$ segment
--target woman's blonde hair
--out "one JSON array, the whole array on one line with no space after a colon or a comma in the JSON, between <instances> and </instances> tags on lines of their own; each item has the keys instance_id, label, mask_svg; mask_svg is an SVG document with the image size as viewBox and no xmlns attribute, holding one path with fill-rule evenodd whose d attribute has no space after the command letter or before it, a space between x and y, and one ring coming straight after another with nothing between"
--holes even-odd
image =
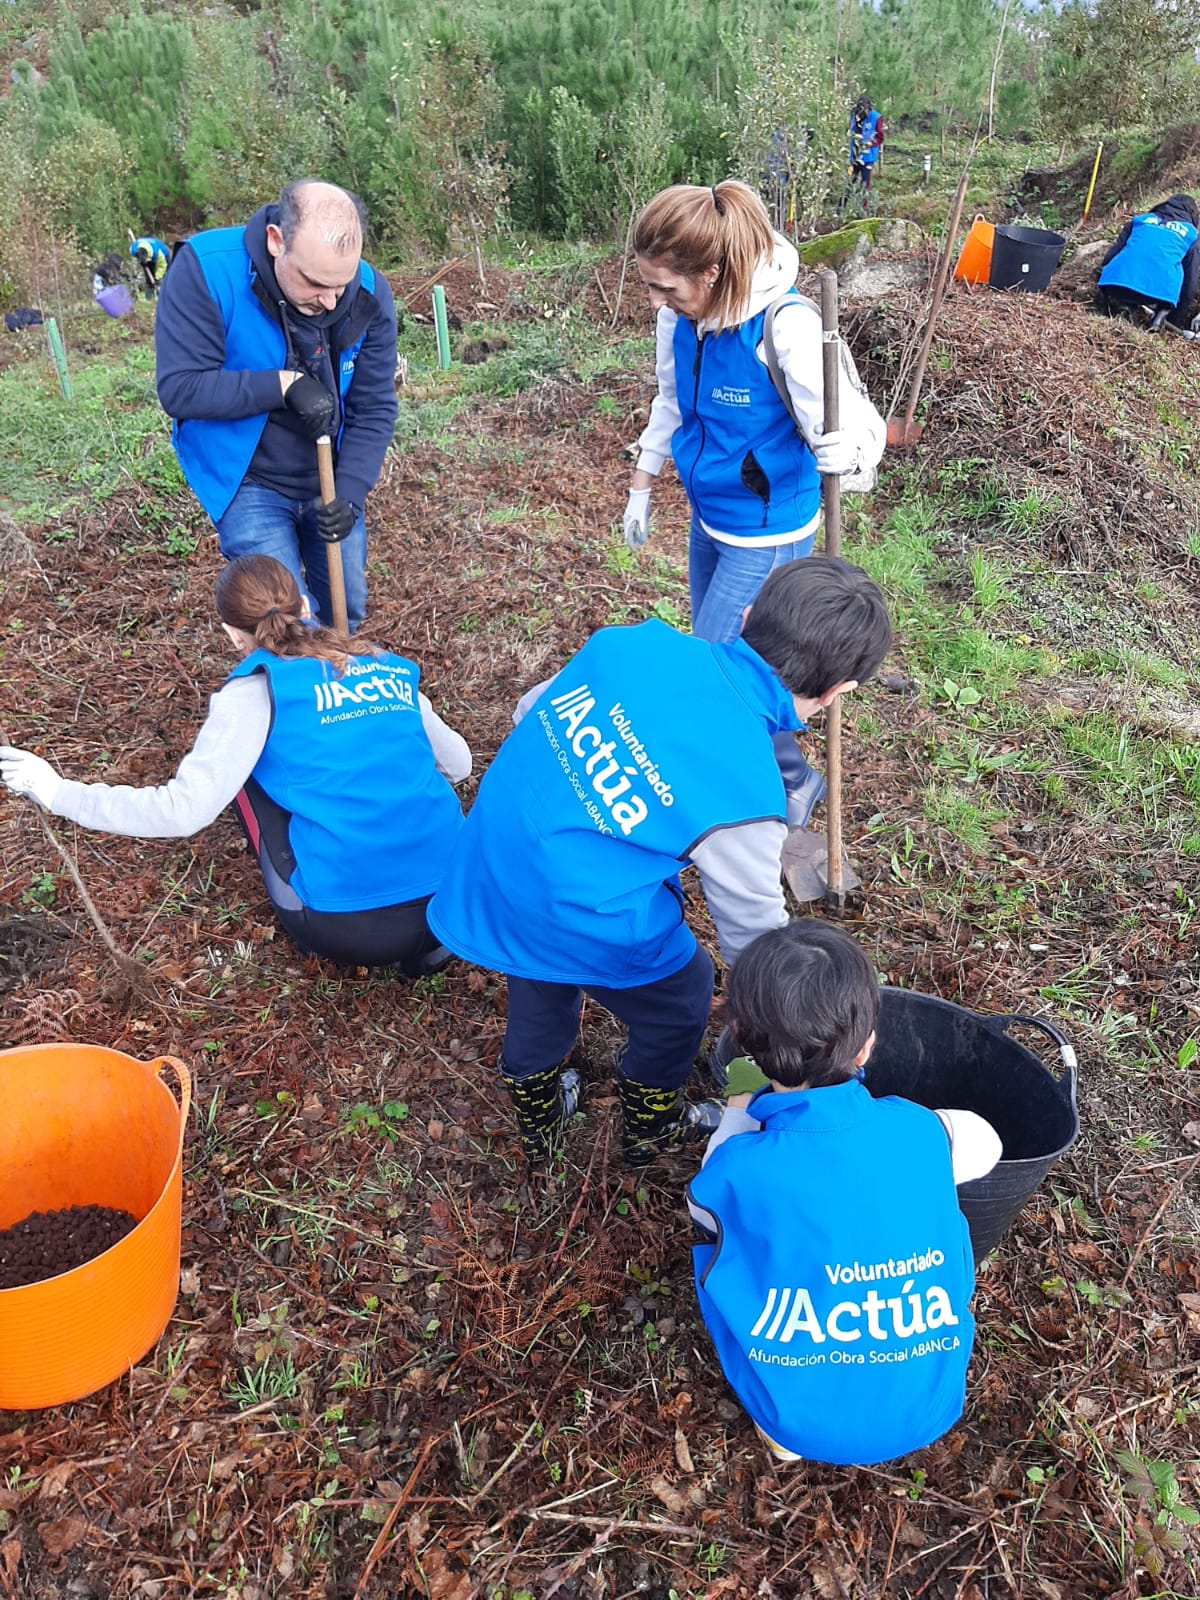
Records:
<instances>
[{"instance_id":1,"label":"woman's blonde hair","mask_svg":"<svg viewBox=\"0 0 1200 1600\"><path fill-rule=\"evenodd\" d=\"M762 200L747 184L729 178L712 187L676 185L662 191L643 208L635 223L632 239L635 255L665 262L671 271L694 280L717 268L717 274L702 318L719 332L746 320L754 273L759 264L771 258L775 247L774 233Z\"/></svg>"},{"instance_id":2,"label":"woman's blonde hair","mask_svg":"<svg viewBox=\"0 0 1200 1600\"><path fill-rule=\"evenodd\" d=\"M235 558L223 569L216 583L215 598L221 621L253 637L256 646L282 658L303 657L326 660L342 670L348 657L378 654L377 648L368 642L304 619L301 593L293 575L279 561L267 555L257 554Z\"/></svg>"}]
</instances>

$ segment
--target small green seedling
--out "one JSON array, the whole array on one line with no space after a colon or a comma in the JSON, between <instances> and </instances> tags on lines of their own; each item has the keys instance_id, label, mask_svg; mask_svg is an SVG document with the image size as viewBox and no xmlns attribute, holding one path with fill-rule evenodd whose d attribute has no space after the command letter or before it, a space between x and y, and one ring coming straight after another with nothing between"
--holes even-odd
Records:
<instances>
[{"instance_id":1,"label":"small green seedling","mask_svg":"<svg viewBox=\"0 0 1200 1600\"><path fill-rule=\"evenodd\" d=\"M408 1105L399 1101L390 1101L377 1108L365 1102L355 1104L342 1114L348 1131L355 1133L379 1133L393 1141L398 1137L400 1124L408 1117Z\"/></svg>"},{"instance_id":2,"label":"small green seedling","mask_svg":"<svg viewBox=\"0 0 1200 1600\"><path fill-rule=\"evenodd\" d=\"M38 906L48 909L53 907L56 899L58 883L57 875L45 869L32 876L29 889L22 893L22 904L29 906Z\"/></svg>"},{"instance_id":3,"label":"small green seedling","mask_svg":"<svg viewBox=\"0 0 1200 1600\"><path fill-rule=\"evenodd\" d=\"M940 692L943 698L956 710L966 710L980 703L983 697L979 691L968 685L961 684L947 677L941 684Z\"/></svg>"},{"instance_id":4,"label":"small green seedling","mask_svg":"<svg viewBox=\"0 0 1200 1600\"><path fill-rule=\"evenodd\" d=\"M1157 1578L1164 1570L1167 1560L1185 1550L1188 1537L1180 1530L1200 1527L1200 1512L1182 1502L1175 1466L1172 1462L1159 1459L1149 1460L1132 1452L1116 1451L1114 1457L1124 1476L1124 1487L1140 1504L1140 1512L1134 1519L1134 1554L1152 1577Z\"/></svg>"}]
</instances>

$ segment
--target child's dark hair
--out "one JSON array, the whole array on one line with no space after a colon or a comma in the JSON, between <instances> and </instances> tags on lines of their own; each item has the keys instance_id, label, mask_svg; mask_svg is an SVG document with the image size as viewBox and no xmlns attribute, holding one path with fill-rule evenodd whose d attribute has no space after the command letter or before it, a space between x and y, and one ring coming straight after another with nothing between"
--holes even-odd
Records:
<instances>
[{"instance_id":1,"label":"child's dark hair","mask_svg":"<svg viewBox=\"0 0 1200 1600\"><path fill-rule=\"evenodd\" d=\"M832 1086L856 1076L854 1062L876 1026L880 992L870 961L856 942L832 924L813 919L801 919L759 936L740 954L729 976L726 1010L739 1049L752 1057L766 1076L788 1088Z\"/></svg>"},{"instance_id":2,"label":"child's dark hair","mask_svg":"<svg viewBox=\"0 0 1200 1600\"><path fill-rule=\"evenodd\" d=\"M874 674L891 645L891 626L883 593L865 572L839 557L814 556L775 568L760 589L743 628L742 637L776 672L791 694L816 700L840 683L850 681L865 682Z\"/></svg>"}]
</instances>

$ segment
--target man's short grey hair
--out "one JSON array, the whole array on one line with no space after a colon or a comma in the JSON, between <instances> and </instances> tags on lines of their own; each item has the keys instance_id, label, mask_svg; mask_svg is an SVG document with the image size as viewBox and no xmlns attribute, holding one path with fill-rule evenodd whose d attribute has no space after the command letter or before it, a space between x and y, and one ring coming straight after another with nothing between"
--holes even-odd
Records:
<instances>
[{"instance_id":1,"label":"man's short grey hair","mask_svg":"<svg viewBox=\"0 0 1200 1600\"><path fill-rule=\"evenodd\" d=\"M311 196L305 193L314 185L324 185L324 180L310 178L296 181L284 187L279 197L277 220L285 248L290 249L298 228L311 217L316 223L324 240L338 253L348 253L361 249L368 223L366 207L358 196L344 190L338 192L344 199L324 195L314 204Z\"/></svg>"}]
</instances>

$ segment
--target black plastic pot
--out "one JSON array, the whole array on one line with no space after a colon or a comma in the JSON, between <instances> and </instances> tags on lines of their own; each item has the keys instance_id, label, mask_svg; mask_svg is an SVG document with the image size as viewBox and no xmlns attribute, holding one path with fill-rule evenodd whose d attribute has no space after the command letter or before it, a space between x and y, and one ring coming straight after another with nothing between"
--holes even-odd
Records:
<instances>
[{"instance_id":1,"label":"black plastic pot","mask_svg":"<svg viewBox=\"0 0 1200 1600\"><path fill-rule=\"evenodd\" d=\"M1023 292L1039 292L1045 290L1060 261L1066 242L1065 237L1051 230L1012 226L998 226L995 230L988 280L990 286L1000 289L1016 289Z\"/></svg>"},{"instance_id":2,"label":"black plastic pot","mask_svg":"<svg viewBox=\"0 0 1200 1600\"><path fill-rule=\"evenodd\" d=\"M973 1249L977 1262L993 1248L1053 1166L1078 1138L1079 1120L1076 1099L1077 1064L1073 1047L1059 1030L1041 1018L1024 1015L987 1017L929 995L883 987L876 1047L867 1066L866 1085L874 1096L896 1095L933 1109L962 1109L976 1112L994 1127L1002 1140L1003 1158L988 1176L958 1187L960 1205L970 1227ZM1058 1048L1062 1070L1057 1077L1032 1051L1009 1035L1014 1024L1028 1025L1048 1035Z\"/></svg>"},{"instance_id":3,"label":"black plastic pot","mask_svg":"<svg viewBox=\"0 0 1200 1600\"><path fill-rule=\"evenodd\" d=\"M899 1096L931 1109L971 1110L986 1119L1001 1137L1003 1157L990 1174L958 1187L959 1202L969 1226L976 1262L992 1250L1053 1166L1078 1138L1079 1120L1076 1099L1077 1064L1074 1049L1063 1034L1044 1019L1020 1014L990 1018L949 1002L909 990L882 987L876 1045L866 1069L865 1085L875 1097ZM1030 1049L1009 1035L1014 1023L1029 1026L1049 1036L1058 1048L1062 1071L1057 1077ZM737 1052L728 1029L724 1029L709 1057L709 1069L719 1086L723 1069Z\"/></svg>"}]
</instances>

